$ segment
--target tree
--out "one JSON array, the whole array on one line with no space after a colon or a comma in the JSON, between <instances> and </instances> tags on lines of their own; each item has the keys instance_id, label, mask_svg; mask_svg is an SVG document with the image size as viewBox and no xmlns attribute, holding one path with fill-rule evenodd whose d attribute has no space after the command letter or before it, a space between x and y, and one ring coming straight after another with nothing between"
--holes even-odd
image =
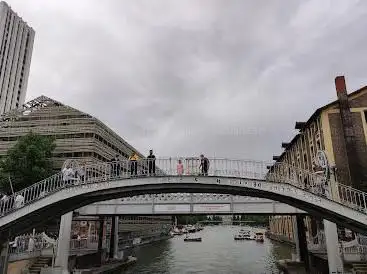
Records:
<instances>
[{"instance_id":1,"label":"tree","mask_svg":"<svg viewBox=\"0 0 367 274\"><path fill-rule=\"evenodd\" d=\"M206 216L204 215L184 216L186 215L178 215L174 217L177 218L177 223L180 225L192 224L191 225L198 223L198 222L202 222L206 220Z\"/></svg>"},{"instance_id":2,"label":"tree","mask_svg":"<svg viewBox=\"0 0 367 274\"><path fill-rule=\"evenodd\" d=\"M46 178L53 174L52 162L51 159L52 153L56 146L52 137L39 135L31 132L30 133L20 138L15 145L15 146L8 150L7 156L0 163L0 168L1 172L0 179L0 183L2 190L9 193L11 190L9 180L10 177L15 192L18 191Z\"/></svg>"},{"instance_id":3,"label":"tree","mask_svg":"<svg viewBox=\"0 0 367 274\"><path fill-rule=\"evenodd\" d=\"M242 215L241 217L241 221L246 221L250 222L247 224L252 225L250 224L259 225L268 225L269 221L269 217L265 215Z\"/></svg>"}]
</instances>

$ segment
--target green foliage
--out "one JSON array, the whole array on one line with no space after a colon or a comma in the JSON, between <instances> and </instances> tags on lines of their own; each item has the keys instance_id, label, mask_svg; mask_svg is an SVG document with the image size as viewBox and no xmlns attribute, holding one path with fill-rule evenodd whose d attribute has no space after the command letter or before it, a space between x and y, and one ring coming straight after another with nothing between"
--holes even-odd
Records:
<instances>
[{"instance_id":1,"label":"green foliage","mask_svg":"<svg viewBox=\"0 0 367 274\"><path fill-rule=\"evenodd\" d=\"M0 175L0 183L2 190L9 193L11 190L9 180L9 176L11 180L15 192L18 191L31 185L53 174L52 163L51 159L52 153L55 148L54 138L31 133L28 134L20 138L16 144L8 152L6 157L1 160L0 167L1 170Z\"/></svg>"},{"instance_id":2,"label":"green foliage","mask_svg":"<svg viewBox=\"0 0 367 274\"><path fill-rule=\"evenodd\" d=\"M204 221L206 220L206 216L202 215L188 216L179 215L174 217L178 218L177 219L177 224L180 225L188 225L188 224L192 225L202 221Z\"/></svg>"},{"instance_id":3,"label":"green foliage","mask_svg":"<svg viewBox=\"0 0 367 274\"><path fill-rule=\"evenodd\" d=\"M269 216L265 215L241 215L241 221L246 221L253 222L253 224L258 225L268 225L269 223ZM251 225L251 223L248 224Z\"/></svg>"},{"instance_id":4,"label":"green foliage","mask_svg":"<svg viewBox=\"0 0 367 274\"><path fill-rule=\"evenodd\" d=\"M198 223L199 222L203 224L220 224L222 221L222 217L215 215L210 216L200 215L193 215L189 216L177 215L178 216L173 216L173 222L177 217L177 224L180 225L193 225ZM215 222L217 223L213 223L213 221Z\"/></svg>"}]
</instances>

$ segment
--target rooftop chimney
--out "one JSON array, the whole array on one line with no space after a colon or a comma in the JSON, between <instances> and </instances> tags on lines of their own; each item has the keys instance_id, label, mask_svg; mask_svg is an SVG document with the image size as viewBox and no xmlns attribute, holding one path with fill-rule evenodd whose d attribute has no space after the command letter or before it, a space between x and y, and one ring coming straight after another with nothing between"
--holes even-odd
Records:
<instances>
[{"instance_id":1,"label":"rooftop chimney","mask_svg":"<svg viewBox=\"0 0 367 274\"><path fill-rule=\"evenodd\" d=\"M335 82L336 90L338 94L341 93L345 93L347 92L346 87L345 80L344 76L338 76L335 78Z\"/></svg>"},{"instance_id":2,"label":"rooftop chimney","mask_svg":"<svg viewBox=\"0 0 367 274\"><path fill-rule=\"evenodd\" d=\"M359 156L357 152L354 129L353 124L353 120L349 105L347 91L344 76L337 76L335 79L335 85L338 99L339 103L340 114L344 143L346 151L346 155L344 156L348 166L345 179L343 183L351 185L357 188L360 187L361 181L361 172Z\"/></svg>"}]
</instances>

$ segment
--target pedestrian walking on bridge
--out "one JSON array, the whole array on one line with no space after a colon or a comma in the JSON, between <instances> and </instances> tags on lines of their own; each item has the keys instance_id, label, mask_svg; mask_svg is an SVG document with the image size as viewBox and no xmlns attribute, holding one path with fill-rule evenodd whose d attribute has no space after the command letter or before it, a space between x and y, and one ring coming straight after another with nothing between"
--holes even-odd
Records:
<instances>
[{"instance_id":1,"label":"pedestrian walking on bridge","mask_svg":"<svg viewBox=\"0 0 367 274\"><path fill-rule=\"evenodd\" d=\"M201 174L204 176L208 176L209 165L210 165L208 158L206 158L202 153L200 156L200 164L199 168L201 169Z\"/></svg>"}]
</instances>

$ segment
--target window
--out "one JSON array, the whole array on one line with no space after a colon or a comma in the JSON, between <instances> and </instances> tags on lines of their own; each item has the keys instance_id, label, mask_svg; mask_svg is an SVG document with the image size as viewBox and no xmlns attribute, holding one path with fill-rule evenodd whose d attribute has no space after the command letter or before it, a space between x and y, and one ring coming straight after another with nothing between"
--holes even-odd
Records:
<instances>
[{"instance_id":1,"label":"window","mask_svg":"<svg viewBox=\"0 0 367 274\"><path fill-rule=\"evenodd\" d=\"M317 140L316 144L317 142L317 149L320 150L321 149L321 145L319 140Z\"/></svg>"},{"instance_id":2,"label":"window","mask_svg":"<svg viewBox=\"0 0 367 274\"><path fill-rule=\"evenodd\" d=\"M367 111L364 111L365 121L367 124Z\"/></svg>"}]
</instances>

